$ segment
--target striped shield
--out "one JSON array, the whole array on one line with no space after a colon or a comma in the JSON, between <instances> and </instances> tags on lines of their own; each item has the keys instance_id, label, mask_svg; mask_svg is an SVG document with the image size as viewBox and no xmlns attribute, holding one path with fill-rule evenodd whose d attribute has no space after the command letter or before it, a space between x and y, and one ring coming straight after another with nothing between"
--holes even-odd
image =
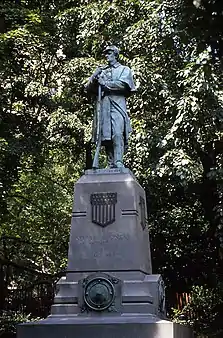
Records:
<instances>
[{"instance_id":1,"label":"striped shield","mask_svg":"<svg viewBox=\"0 0 223 338\"><path fill-rule=\"evenodd\" d=\"M92 209L92 222L102 227L104 227L108 225L113 223L115 220L115 205L117 202L117 193L94 193L96 194L91 194L90 201L91 201Z\"/></svg>"}]
</instances>

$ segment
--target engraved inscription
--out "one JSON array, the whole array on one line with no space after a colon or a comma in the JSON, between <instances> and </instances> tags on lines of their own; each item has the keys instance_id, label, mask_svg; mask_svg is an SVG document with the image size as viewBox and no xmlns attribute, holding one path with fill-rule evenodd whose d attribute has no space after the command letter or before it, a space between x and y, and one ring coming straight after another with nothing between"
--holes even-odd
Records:
<instances>
[{"instance_id":1,"label":"engraved inscription","mask_svg":"<svg viewBox=\"0 0 223 338\"><path fill-rule=\"evenodd\" d=\"M115 205L117 202L117 193L94 193L96 194L91 194L90 200L92 207L92 222L100 226L104 227L108 225L113 223L115 220Z\"/></svg>"},{"instance_id":2,"label":"engraved inscription","mask_svg":"<svg viewBox=\"0 0 223 338\"><path fill-rule=\"evenodd\" d=\"M102 238L102 239L97 236L89 236L91 235L83 236L79 236L75 237L75 240L80 244L85 244L83 243L92 244L101 244L108 243L114 241L119 241L128 240L130 239L130 235L128 234L113 234L106 238Z\"/></svg>"},{"instance_id":3,"label":"engraved inscription","mask_svg":"<svg viewBox=\"0 0 223 338\"><path fill-rule=\"evenodd\" d=\"M130 235L128 234L113 234L108 237L100 238L97 236L89 236L91 235L83 236L78 236L75 238L76 242L80 245L86 245L88 248L90 245L92 255L94 258L107 257L107 258L111 257L122 258L122 252L116 248L118 244L120 249L120 245L125 241L129 241L130 239Z\"/></svg>"}]
</instances>

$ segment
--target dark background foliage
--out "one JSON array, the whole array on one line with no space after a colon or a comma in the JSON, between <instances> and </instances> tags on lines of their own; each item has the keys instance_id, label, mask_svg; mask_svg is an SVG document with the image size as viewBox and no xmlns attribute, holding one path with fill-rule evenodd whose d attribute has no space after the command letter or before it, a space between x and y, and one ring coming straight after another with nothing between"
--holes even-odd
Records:
<instances>
[{"instance_id":1,"label":"dark background foliage","mask_svg":"<svg viewBox=\"0 0 223 338\"><path fill-rule=\"evenodd\" d=\"M163 274L167 288L167 302L178 292L193 292L191 305L198 317L188 320L185 313L174 313L175 320L183 319L194 326L197 333L202 332L208 336L222 334L219 318L222 310L222 250L223 246L222 169L222 130L223 108L222 71L222 16L223 10L221 0L163 0L145 1L141 0L113 1L70 1L58 0L30 1L26 0L14 1L5 0L0 5L0 214L0 266L1 304L5 304L9 290L23 287L36 276L43 275L53 279L66 265L73 185L85 168L91 165L91 134L92 106L83 95L83 84L98 64L104 64L101 51L108 42L118 45L121 51L121 62L132 67L138 88L138 94L129 100L129 110L133 127L133 131L125 163L134 173L147 192L148 218L152 248L153 272ZM22 269L23 273L16 273L14 269Z\"/></svg>"}]
</instances>

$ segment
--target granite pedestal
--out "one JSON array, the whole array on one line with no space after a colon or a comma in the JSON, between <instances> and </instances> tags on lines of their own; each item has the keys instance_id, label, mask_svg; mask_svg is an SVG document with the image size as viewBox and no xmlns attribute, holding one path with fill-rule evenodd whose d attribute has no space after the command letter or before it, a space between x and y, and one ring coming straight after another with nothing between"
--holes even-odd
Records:
<instances>
[{"instance_id":1,"label":"granite pedestal","mask_svg":"<svg viewBox=\"0 0 223 338\"><path fill-rule=\"evenodd\" d=\"M165 297L164 286L161 276L152 274L149 237L146 218L147 210L145 192L128 169L94 170L88 170L75 184L74 202L68 258L68 265L66 276L61 278L57 285L58 291L55 297L50 316L46 319L38 322L22 324L18 328L18 338L49 338L54 337L65 338L147 338L151 337L170 338L187 338L192 337L190 329L165 320Z\"/></svg>"}]
</instances>

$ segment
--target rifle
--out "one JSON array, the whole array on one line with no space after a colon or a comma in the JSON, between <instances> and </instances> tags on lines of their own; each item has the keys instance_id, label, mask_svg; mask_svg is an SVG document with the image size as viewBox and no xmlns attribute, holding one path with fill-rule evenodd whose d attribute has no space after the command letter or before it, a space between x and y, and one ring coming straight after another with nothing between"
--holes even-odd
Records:
<instances>
[{"instance_id":1,"label":"rifle","mask_svg":"<svg viewBox=\"0 0 223 338\"><path fill-rule=\"evenodd\" d=\"M92 167L93 169L97 169L99 166L99 156L101 145L101 93L101 86L99 83L98 88L97 106L96 116L97 120L96 138L96 149L95 153Z\"/></svg>"}]
</instances>

